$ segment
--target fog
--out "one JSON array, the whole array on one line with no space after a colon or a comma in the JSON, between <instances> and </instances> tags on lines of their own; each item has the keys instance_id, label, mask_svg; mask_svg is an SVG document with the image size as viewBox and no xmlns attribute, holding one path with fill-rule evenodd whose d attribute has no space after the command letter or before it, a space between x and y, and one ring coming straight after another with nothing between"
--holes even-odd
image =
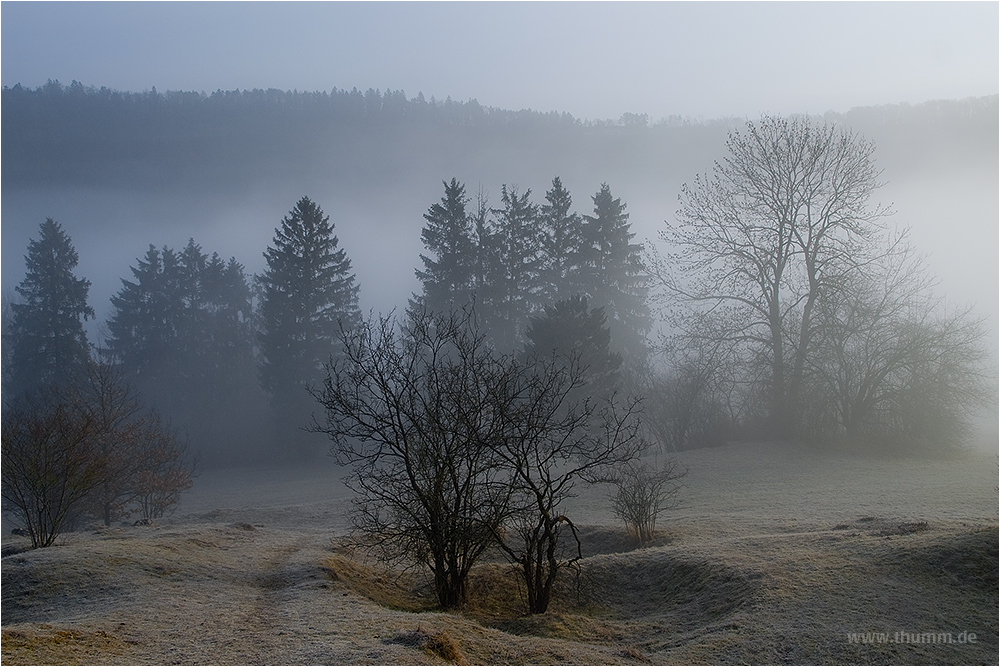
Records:
<instances>
[{"instance_id":1,"label":"fog","mask_svg":"<svg viewBox=\"0 0 1000 667\"><path fill-rule=\"evenodd\" d=\"M81 257L76 273L91 281L89 301L98 316L87 325L92 342L101 339L114 295L150 245L181 249L192 237L204 251L240 261L248 274L259 274L276 226L301 197L308 196L329 215L358 280L362 312L400 310L420 287L413 271L420 265L422 216L442 196L442 181L457 177L472 198L481 187L498 207L502 185L516 185L538 204L557 175L573 196L574 212L590 214L592 197L605 182L626 205L635 240L652 250L666 250L657 236L674 218L680 188L726 156L726 133L763 114L806 114L844 126L874 142L884 184L873 201L893 205L892 226L911 229L913 243L940 282L935 292L955 306L972 305L987 321L991 354L997 351L1000 317L997 141L998 9L995 3L273 3L3 3L1 83L33 90L52 79L101 99L100 88L141 94L128 103L172 110L125 120L120 137L107 111L76 112L70 91L50 109L70 114L57 126L45 126L45 115L7 109L4 118L2 225L2 293L9 299L24 274L23 254L44 219L60 221ZM308 115L311 102L290 97L259 116L251 95L230 103L210 92L272 89L303 92L379 91L429 113L415 120L349 120ZM249 114L242 126L226 109Z\"/></svg>"},{"instance_id":2,"label":"fog","mask_svg":"<svg viewBox=\"0 0 1000 667\"><path fill-rule=\"evenodd\" d=\"M67 229L80 255L78 274L92 281L90 296L99 323L109 315L109 299L150 244L180 248L192 237L208 252L238 259L250 274L264 270L263 251L271 242L276 225L302 195L308 195L330 215L343 248L347 250L360 284L362 309L386 312L402 305L419 286L413 271L418 267L423 213L441 197L442 181L456 176L473 194L481 185L497 206L501 183L532 189L534 202L540 202L553 177L559 175L574 197L574 209L589 214L592 196L604 181L626 202L636 241L663 250L657 234L672 221L681 185L710 170L712 161L725 156L725 132L740 127L741 120L731 119L708 126L703 136L676 148L669 142L661 142L666 154L658 165L649 149L637 150L634 159L602 160L600 154L539 155L523 149L503 155L475 153L440 157L430 169L402 149L397 157L399 169L391 173L368 172L372 180L343 186L319 173L279 175L245 185L218 188L132 189L51 184L3 188L3 291L9 294L23 276L25 247L45 217L53 217ZM970 137L966 144L943 149L939 141L921 153L919 146L899 146L898 135L889 136L883 149L878 130L862 126L857 130L877 144L876 156L885 184L872 200L893 205L889 225L911 228L914 245L926 256L928 269L940 279L938 293L956 305L972 305L986 317L995 341L998 323L998 216L996 134ZM904 137L918 143L920 136L912 132Z\"/></svg>"}]
</instances>

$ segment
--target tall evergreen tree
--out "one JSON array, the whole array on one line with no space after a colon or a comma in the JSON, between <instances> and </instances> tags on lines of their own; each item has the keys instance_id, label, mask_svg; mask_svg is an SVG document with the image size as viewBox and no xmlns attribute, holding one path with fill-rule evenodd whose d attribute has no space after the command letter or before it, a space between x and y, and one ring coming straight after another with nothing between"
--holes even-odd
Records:
<instances>
[{"instance_id":1,"label":"tall evergreen tree","mask_svg":"<svg viewBox=\"0 0 1000 667\"><path fill-rule=\"evenodd\" d=\"M360 320L358 301L359 290L346 251L338 248L339 242L330 219L319 206L304 196L276 228L273 243L264 253L268 266L260 278L262 293L260 308L261 385L272 395L275 409L293 426L304 426L310 401L305 386L322 379L322 366L336 350L340 327L353 328Z\"/></svg>"},{"instance_id":2,"label":"tall evergreen tree","mask_svg":"<svg viewBox=\"0 0 1000 667\"><path fill-rule=\"evenodd\" d=\"M173 384L170 380L177 363L185 317L185 297L190 297L191 287L187 286L190 282L183 277L183 269L177 253L168 247L160 249L150 245L143 259L138 259L136 267L130 267L134 281L122 279L122 289L111 298L113 310L108 322L109 337L108 348L113 357L120 363L128 378L144 391L169 394Z\"/></svg>"},{"instance_id":3,"label":"tall evergreen tree","mask_svg":"<svg viewBox=\"0 0 1000 667\"><path fill-rule=\"evenodd\" d=\"M108 322L108 351L137 389L167 417L186 430L209 462L247 450L260 398L255 379L250 288L242 266L234 258L225 263L216 253L209 258L192 239L181 252L152 246L131 270L135 281L123 280L123 288L111 298L114 310Z\"/></svg>"},{"instance_id":4,"label":"tall evergreen tree","mask_svg":"<svg viewBox=\"0 0 1000 667\"><path fill-rule=\"evenodd\" d=\"M507 351L513 350L521 344L529 317L538 306L540 299L541 240L538 226L539 208L529 200L531 190L527 189L523 194L519 194L516 186L509 188L504 184L501 192L502 208L493 209L495 223L492 235L493 244L496 254L497 273L494 277L496 293L493 321L488 322L490 334L494 343L500 350Z\"/></svg>"},{"instance_id":5,"label":"tall evergreen tree","mask_svg":"<svg viewBox=\"0 0 1000 667\"><path fill-rule=\"evenodd\" d=\"M464 186L453 177L450 182L444 182L445 193L440 202L432 205L424 216L426 223L421 233L424 246L433 256L419 255L425 269L415 271L423 286L423 294L415 300L432 311L446 311L463 306L471 299L475 266L475 251L471 234L472 221L466 211L468 200Z\"/></svg>"},{"instance_id":6,"label":"tall evergreen tree","mask_svg":"<svg viewBox=\"0 0 1000 667\"><path fill-rule=\"evenodd\" d=\"M580 288L578 269L580 258L581 232L581 220L578 214L571 212L572 200L569 192L563 186L559 177L555 177L552 182L552 187L545 194L546 203L540 206L541 238L541 245L543 252L543 260L541 268L541 279L544 299L549 302L554 302L565 298L578 292Z\"/></svg>"},{"instance_id":7,"label":"tall evergreen tree","mask_svg":"<svg viewBox=\"0 0 1000 667\"><path fill-rule=\"evenodd\" d=\"M593 197L594 211L593 216L583 216L581 259L584 292L589 296L591 305L604 308L609 319L613 348L621 352L630 367L645 365L647 354L645 338L653 323L647 301L647 278L641 262L642 245L630 243L635 235L631 230L625 203L613 196L606 182Z\"/></svg>"},{"instance_id":8,"label":"tall evergreen tree","mask_svg":"<svg viewBox=\"0 0 1000 667\"><path fill-rule=\"evenodd\" d=\"M200 282L203 293L203 305L205 336L213 343L203 350L203 365L216 380L212 385L221 397L235 391L244 383L252 383L252 376L243 375L241 371L251 369L254 363L253 317L251 291L243 265L232 258L225 262L216 252L205 261Z\"/></svg>"},{"instance_id":9,"label":"tall evergreen tree","mask_svg":"<svg viewBox=\"0 0 1000 667\"><path fill-rule=\"evenodd\" d=\"M94 317L94 312L87 302L90 281L73 275L79 259L69 237L58 223L49 218L41 224L39 238L29 242L26 258L26 276L15 289L23 302L11 304L10 363L8 387L15 392L32 388L42 384L65 382L84 367L89 358L90 350L83 324L88 319Z\"/></svg>"}]
</instances>

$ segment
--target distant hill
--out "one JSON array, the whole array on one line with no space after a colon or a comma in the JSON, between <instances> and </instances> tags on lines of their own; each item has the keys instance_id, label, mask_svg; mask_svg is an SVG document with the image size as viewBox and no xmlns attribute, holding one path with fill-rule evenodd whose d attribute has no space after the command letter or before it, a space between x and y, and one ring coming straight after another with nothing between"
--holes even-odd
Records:
<instances>
[{"instance_id":1,"label":"distant hill","mask_svg":"<svg viewBox=\"0 0 1000 667\"><path fill-rule=\"evenodd\" d=\"M51 82L38 88L2 88L3 188L50 186L125 187L143 190L170 188L216 189L324 173L325 178L369 183L400 171L435 169L441 179L456 174L447 168L484 156L516 179L527 175L513 172L559 161L590 166L607 174L603 178L670 172L697 155L719 155L719 138L742 118L697 122L677 118L650 124L644 116L628 114L617 122L584 123L569 114L512 111L482 106L476 101L408 99L402 91L368 91L293 92L274 90L136 93ZM982 98L860 108L843 113L828 113L826 119L847 124L878 142L880 159L899 153L901 166L911 167L922 155L934 160L941 153L997 155L998 96Z\"/></svg>"},{"instance_id":2,"label":"distant hill","mask_svg":"<svg viewBox=\"0 0 1000 667\"><path fill-rule=\"evenodd\" d=\"M3 280L6 293L23 277L23 250L46 216L62 222L81 252L80 272L93 281L91 299L100 314L130 266L151 244L181 247L193 236L208 251L236 257L252 272L262 269L262 253L280 219L302 195L309 195L330 214L358 272L363 306L384 310L403 303L414 288L424 211L442 196L442 179L459 178L473 195L482 186L497 206L501 183L517 184L538 202L557 174L572 194L576 211L590 213L592 196L605 181L627 204L637 241L651 240L673 215L680 186L725 156L726 133L744 123L743 117L701 121L679 118L650 122L645 116L629 114L616 121L584 122L569 114L502 110L476 102L409 98L401 91L290 92L275 90L197 92L128 92L53 82L35 89L18 86L2 89ZM933 253L931 267L960 301L978 301L996 322L998 95L981 98L860 108L825 116L876 141L876 159L888 184L877 196L896 205L898 224L914 226L919 247Z\"/></svg>"}]
</instances>

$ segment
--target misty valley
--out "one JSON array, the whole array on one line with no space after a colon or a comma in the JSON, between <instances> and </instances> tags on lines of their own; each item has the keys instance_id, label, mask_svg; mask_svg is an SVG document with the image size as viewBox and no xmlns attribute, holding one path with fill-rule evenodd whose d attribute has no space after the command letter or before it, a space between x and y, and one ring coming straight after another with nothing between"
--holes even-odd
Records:
<instances>
[{"instance_id":1,"label":"misty valley","mask_svg":"<svg viewBox=\"0 0 1000 667\"><path fill-rule=\"evenodd\" d=\"M965 237L966 262L946 263L962 231L997 227L997 97L870 108L839 114L705 121L626 114L617 121L583 122L567 114L516 112L389 91L129 93L51 82L47 86L3 88L4 289L2 331L3 661L10 664L802 664L995 664L998 658L997 276L993 248ZM949 207L954 231L929 254L945 223Z\"/></svg>"}]
</instances>

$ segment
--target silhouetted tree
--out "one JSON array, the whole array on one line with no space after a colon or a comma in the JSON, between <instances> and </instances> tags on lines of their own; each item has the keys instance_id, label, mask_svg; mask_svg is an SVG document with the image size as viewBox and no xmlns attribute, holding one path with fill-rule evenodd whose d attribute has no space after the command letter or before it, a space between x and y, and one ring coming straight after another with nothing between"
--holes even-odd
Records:
<instances>
[{"instance_id":1,"label":"silhouetted tree","mask_svg":"<svg viewBox=\"0 0 1000 667\"><path fill-rule=\"evenodd\" d=\"M123 288L111 298L114 309L109 319L107 352L121 367L128 381L175 423L184 426L211 456L235 447L246 449L262 399L257 388L250 287L242 266L232 258L226 263L216 253L208 257L192 238L181 252L152 246L132 270L134 281L123 280ZM243 440L239 444L225 445L226 440Z\"/></svg>"},{"instance_id":2,"label":"silhouetted tree","mask_svg":"<svg viewBox=\"0 0 1000 667\"><path fill-rule=\"evenodd\" d=\"M492 209L494 220L491 238L497 272L493 277L493 284L496 290L493 312L486 320L491 338L499 350L510 351L521 345L529 317L538 305L540 299L541 241L538 226L538 207L529 201L530 189L519 195L517 186L509 187L504 184L501 193L502 208Z\"/></svg>"},{"instance_id":3,"label":"silhouetted tree","mask_svg":"<svg viewBox=\"0 0 1000 667\"><path fill-rule=\"evenodd\" d=\"M49 218L41 224L38 239L29 241L26 257L26 277L14 288L23 302L11 304L10 338L3 343L10 346L8 388L16 392L48 385L65 383L85 367L89 359L90 351L83 323L95 314L87 302L90 281L75 276L73 272L78 262L78 255L69 237L58 223Z\"/></svg>"},{"instance_id":4,"label":"silhouetted tree","mask_svg":"<svg viewBox=\"0 0 1000 667\"><path fill-rule=\"evenodd\" d=\"M464 186L453 177L450 183L445 182L445 193L440 202L431 206L424 217L427 222L420 235L425 248L433 256L419 255L425 269L415 271L423 286L423 293L416 300L434 312L444 312L462 307L471 300L475 265L475 250L471 236L471 220L466 211L467 199Z\"/></svg>"},{"instance_id":5,"label":"silhouetted tree","mask_svg":"<svg viewBox=\"0 0 1000 667\"><path fill-rule=\"evenodd\" d=\"M162 250L150 245L143 259L138 259L136 267L130 267L135 282L122 279L122 289L111 298L113 310L108 322L109 337L108 350L121 365L128 378L146 388L152 389L158 387L168 393L175 388L170 380L180 360L182 330L187 321L185 298L190 289L176 252L166 246Z\"/></svg>"},{"instance_id":6,"label":"silhouetted tree","mask_svg":"<svg viewBox=\"0 0 1000 667\"><path fill-rule=\"evenodd\" d=\"M573 496L577 484L612 481L616 468L636 458L645 447L637 417L642 405L638 397L622 401L617 395L602 401L574 398L584 381L578 364L567 365L556 359L538 358L525 367L505 389L515 395L503 445L498 451L503 463L499 465L508 471L514 492L506 533L499 541L500 548L518 568L524 583L529 614L538 614L547 611L558 572L575 566L583 555L574 522L564 511L564 501Z\"/></svg>"},{"instance_id":7,"label":"silhouetted tree","mask_svg":"<svg viewBox=\"0 0 1000 667\"><path fill-rule=\"evenodd\" d=\"M865 273L856 274L818 302L815 352L807 359L807 381L803 403L812 434L845 438L852 445L918 450L948 449L963 444L976 411L996 401L995 376L991 376L984 346L985 332L982 319L974 317L969 309L950 310L930 291L934 282L902 237L893 252L865 266Z\"/></svg>"},{"instance_id":8,"label":"silhouetted tree","mask_svg":"<svg viewBox=\"0 0 1000 667\"><path fill-rule=\"evenodd\" d=\"M571 211L572 201L570 194L563 186L559 177L555 177L552 182L552 187L545 194L546 203L541 205L539 218L541 225L541 246L543 253L540 279L542 284L543 299L548 302L554 302L581 292L581 287L579 271L581 258L582 231L582 222L579 215Z\"/></svg>"},{"instance_id":9,"label":"silhouetted tree","mask_svg":"<svg viewBox=\"0 0 1000 667\"><path fill-rule=\"evenodd\" d=\"M350 330L359 322L358 289L346 251L338 247L339 242L334 233L334 226L319 206L304 196L282 221L264 255L268 266L260 278L262 290L260 306L260 374L262 385L272 396L277 414L286 416L286 424L302 427L307 419L309 402L305 387L321 380L323 364L337 351L341 327Z\"/></svg>"},{"instance_id":10,"label":"silhouetted tree","mask_svg":"<svg viewBox=\"0 0 1000 667\"><path fill-rule=\"evenodd\" d=\"M629 462L623 464L614 473L615 490L612 496L613 510L640 543L648 543L655 538L657 518L664 512L676 506L676 496L680 489L680 481L688 471L672 459L666 459L658 467L647 463Z\"/></svg>"},{"instance_id":11,"label":"silhouetted tree","mask_svg":"<svg viewBox=\"0 0 1000 667\"><path fill-rule=\"evenodd\" d=\"M367 319L355 330L342 331L343 354L327 365L327 377L316 397L325 409L325 420L315 428L333 439L332 453L340 464L352 467L347 484L357 493L354 521L387 559L402 558L428 565L433 573L438 601L445 609L461 605L467 597L467 579L472 566L492 542L507 514L510 489L505 471L497 466L497 451L503 441L508 410L503 390L516 370L507 357L492 354L469 312L434 315L416 308L404 324L384 317Z\"/></svg>"},{"instance_id":12,"label":"silhouetted tree","mask_svg":"<svg viewBox=\"0 0 1000 667\"><path fill-rule=\"evenodd\" d=\"M606 317L602 308L588 309L587 298L578 295L545 307L544 315L530 318L531 323L526 333L525 353L529 357L554 357L568 366L572 363L580 364L582 391L593 396L609 396L619 382L619 369L622 363L621 355L610 351L611 334L606 325Z\"/></svg>"},{"instance_id":13,"label":"silhouetted tree","mask_svg":"<svg viewBox=\"0 0 1000 667\"><path fill-rule=\"evenodd\" d=\"M490 348L470 312L435 315L415 310L403 326L388 318L371 319L343 335L344 355L330 363L322 390L314 394L325 409L325 420L314 428L330 436L337 461L352 468L348 484L358 495L354 521L386 558L409 558L431 567L440 604L444 607L458 606L465 600L468 574L476 560L496 540L524 575L531 613L545 612L558 571L579 560L579 541L562 539L573 524L560 510L578 482L607 480L613 467L634 457L643 446L636 418L640 402L573 400L572 395L583 383L579 363L547 357L523 360ZM575 554L564 552L566 544L577 546Z\"/></svg>"},{"instance_id":14,"label":"silhouetted tree","mask_svg":"<svg viewBox=\"0 0 1000 667\"><path fill-rule=\"evenodd\" d=\"M744 132L732 132L727 142L728 158L716 164L712 177L697 177L693 185L683 187L677 225L661 235L677 252L659 269L658 279L678 305L716 313L719 335L746 350L742 356L765 360L768 372L763 379L769 393L771 433L786 438L795 433L808 360L815 350L816 310L821 299L843 282L843 277L862 272L873 253L873 241L881 232L880 220L888 211L880 206L869 208L868 202L879 183L873 157L874 146L853 133L803 118L781 119L764 116L758 123L748 123Z\"/></svg>"},{"instance_id":15,"label":"silhouetted tree","mask_svg":"<svg viewBox=\"0 0 1000 667\"><path fill-rule=\"evenodd\" d=\"M145 519L160 518L171 511L180 501L180 495L194 484L195 465L188 455L186 442L182 441L156 413L149 413L143 420L132 492L133 496L132 506Z\"/></svg>"},{"instance_id":16,"label":"silhouetted tree","mask_svg":"<svg viewBox=\"0 0 1000 667\"><path fill-rule=\"evenodd\" d=\"M33 548L50 546L103 480L104 463L94 452L92 436L95 427L91 416L78 405L59 401L53 392L28 391L5 403L2 415L2 460L0 464L4 510L12 513L28 532Z\"/></svg>"},{"instance_id":17,"label":"silhouetted tree","mask_svg":"<svg viewBox=\"0 0 1000 667\"><path fill-rule=\"evenodd\" d=\"M581 255L583 289L594 307L604 307L612 334L612 347L623 354L627 367L645 368L647 353L645 338L652 325L652 317L647 303L648 279L641 261L642 245L630 243L635 235L631 230L625 205L620 198L614 198L608 184L602 184L600 190L593 196L594 214L583 216Z\"/></svg>"}]
</instances>

